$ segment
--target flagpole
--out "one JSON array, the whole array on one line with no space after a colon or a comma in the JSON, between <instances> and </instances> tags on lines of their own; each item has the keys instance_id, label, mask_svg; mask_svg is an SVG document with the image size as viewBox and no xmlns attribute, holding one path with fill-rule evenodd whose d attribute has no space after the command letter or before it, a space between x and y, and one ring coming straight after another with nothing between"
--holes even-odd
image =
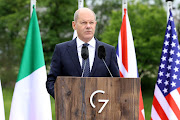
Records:
<instances>
[{"instance_id":1,"label":"flagpole","mask_svg":"<svg viewBox=\"0 0 180 120\"><path fill-rule=\"evenodd\" d=\"M78 0L78 9L81 8L85 7L84 6L84 0ZM77 36L77 31L75 30L73 34L73 38L74 40Z\"/></svg>"},{"instance_id":2,"label":"flagpole","mask_svg":"<svg viewBox=\"0 0 180 120\"><path fill-rule=\"evenodd\" d=\"M122 6L122 18L123 20L124 13L124 9L127 9L127 0L121 0L123 1Z\"/></svg>"},{"instance_id":3,"label":"flagpole","mask_svg":"<svg viewBox=\"0 0 180 120\"><path fill-rule=\"evenodd\" d=\"M31 0L30 7L30 17L31 17L33 10L33 4L36 9L36 0Z\"/></svg>"},{"instance_id":4,"label":"flagpole","mask_svg":"<svg viewBox=\"0 0 180 120\"><path fill-rule=\"evenodd\" d=\"M169 10L171 9L172 11L172 2L175 0L166 0L167 4L167 22L169 18Z\"/></svg>"},{"instance_id":5,"label":"flagpole","mask_svg":"<svg viewBox=\"0 0 180 120\"><path fill-rule=\"evenodd\" d=\"M1 84L1 78L0 80L0 120L5 120L5 116L4 105L3 94Z\"/></svg>"},{"instance_id":6,"label":"flagpole","mask_svg":"<svg viewBox=\"0 0 180 120\"><path fill-rule=\"evenodd\" d=\"M84 0L78 0L78 9L81 8L85 7L84 6Z\"/></svg>"}]
</instances>

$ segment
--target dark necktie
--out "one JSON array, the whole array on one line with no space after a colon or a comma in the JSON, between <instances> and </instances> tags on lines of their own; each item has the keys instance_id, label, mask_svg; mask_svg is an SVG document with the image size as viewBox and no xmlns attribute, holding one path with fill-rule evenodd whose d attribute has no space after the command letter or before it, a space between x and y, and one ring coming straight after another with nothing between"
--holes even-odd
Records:
<instances>
[{"instance_id":1,"label":"dark necktie","mask_svg":"<svg viewBox=\"0 0 180 120\"><path fill-rule=\"evenodd\" d=\"M89 56L85 61L83 58L82 65L82 69L84 69L84 71L83 77L88 77L90 73L90 69L89 60ZM84 43L86 44L82 44L88 47L89 44L88 43ZM84 67L85 67L86 68L84 68Z\"/></svg>"}]
</instances>

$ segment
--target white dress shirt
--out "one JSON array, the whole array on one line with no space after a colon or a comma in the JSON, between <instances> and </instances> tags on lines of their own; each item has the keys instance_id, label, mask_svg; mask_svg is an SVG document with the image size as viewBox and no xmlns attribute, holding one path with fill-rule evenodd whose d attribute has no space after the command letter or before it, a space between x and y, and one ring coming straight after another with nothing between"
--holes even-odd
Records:
<instances>
[{"instance_id":1,"label":"white dress shirt","mask_svg":"<svg viewBox=\"0 0 180 120\"><path fill-rule=\"evenodd\" d=\"M96 42L94 38L94 37L87 43L89 44L88 47L89 55L89 59L90 70L91 72L92 68L95 56L95 50ZM78 56L80 62L81 68L82 66L82 60L83 60L81 55L81 51L82 47L85 42L84 42L77 37L76 42L77 42L77 46Z\"/></svg>"}]
</instances>

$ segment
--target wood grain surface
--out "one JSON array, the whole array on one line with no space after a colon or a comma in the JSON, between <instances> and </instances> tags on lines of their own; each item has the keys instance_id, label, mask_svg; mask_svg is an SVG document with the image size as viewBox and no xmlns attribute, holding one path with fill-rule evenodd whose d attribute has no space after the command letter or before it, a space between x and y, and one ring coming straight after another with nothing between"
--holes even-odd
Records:
<instances>
[{"instance_id":1,"label":"wood grain surface","mask_svg":"<svg viewBox=\"0 0 180 120\"><path fill-rule=\"evenodd\" d=\"M106 77L62 77L58 76L55 85L55 98L56 120L138 120L139 112L139 96L140 82L140 78L126 78L112 77L114 78ZM93 103L94 103L96 107L94 109L90 104L90 97L92 93L97 90L102 90L106 92L104 94L100 93L96 94L93 98ZM98 112L104 103L100 103L99 104L98 99L109 99L108 103L100 115Z\"/></svg>"}]
</instances>

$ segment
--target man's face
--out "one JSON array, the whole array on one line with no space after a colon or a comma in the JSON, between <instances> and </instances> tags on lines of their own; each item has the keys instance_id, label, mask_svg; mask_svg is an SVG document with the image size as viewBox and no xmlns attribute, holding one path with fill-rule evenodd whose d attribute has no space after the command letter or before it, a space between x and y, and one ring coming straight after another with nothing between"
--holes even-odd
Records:
<instances>
[{"instance_id":1,"label":"man's face","mask_svg":"<svg viewBox=\"0 0 180 120\"><path fill-rule=\"evenodd\" d=\"M95 21L95 17L93 13L89 11L80 11L78 17L77 21L75 21L77 22L73 21L73 29L76 30L77 30L77 32L79 39L80 39L85 42L86 42L90 41L93 37L95 32L96 24L97 22Z\"/></svg>"}]
</instances>

